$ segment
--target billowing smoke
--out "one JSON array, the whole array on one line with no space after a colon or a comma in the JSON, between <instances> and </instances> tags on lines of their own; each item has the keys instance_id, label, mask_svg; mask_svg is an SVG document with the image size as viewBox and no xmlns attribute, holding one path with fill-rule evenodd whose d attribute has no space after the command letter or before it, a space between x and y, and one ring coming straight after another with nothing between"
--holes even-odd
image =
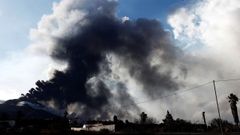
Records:
<instances>
[{"instance_id":1,"label":"billowing smoke","mask_svg":"<svg viewBox=\"0 0 240 135\"><path fill-rule=\"evenodd\" d=\"M33 39L37 40L33 46L33 50L47 53L56 63L67 65L64 70L56 70L49 81L39 81L36 83L37 87L32 89L26 94L26 98L50 104L59 109L68 109L68 111L76 113L85 118L108 118L116 114L122 117L130 117L133 113L137 114L140 110L134 100L134 94L126 81L133 80L143 93L149 97L156 97L163 94L167 91L172 91L178 89L179 85L178 81L179 75L174 72L176 65L175 63L180 51L171 43L171 39L168 33L163 30L160 24L157 20L140 19L134 20L122 19L116 16L116 11L117 2L108 0L64 0L58 4L54 5L53 14L43 17L37 28L39 29L32 30ZM116 72L116 67L123 69L130 79L124 80L122 76ZM185 73L184 67L178 71Z\"/></svg>"},{"instance_id":2,"label":"billowing smoke","mask_svg":"<svg viewBox=\"0 0 240 135\"><path fill-rule=\"evenodd\" d=\"M175 38L183 47L186 50L183 59L183 63L187 66L188 75L185 85L196 84L213 80L224 79L239 78L240 74L239 69L240 69L240 65L238 61L240 56L239 49L240 39L239 41L240 28L238 23L240 20L240 0L199 0L194 5L183 7L178 9L169 16L168 21L172 29ZM184 100L178 101L182 104L187 104L189 105L180 109L184 111L181 113L186 115L185 117L193 116L193 119L201 119L200 111L205 111L209 121L210 120L217 117L216 109L212 84L199 88L183 96L189 100ZM220 105L220 110L222 114L222 118L233 121L230 107L227 98L230 93L234 93L240 96L239 89L239 81L232 81L226 82L216 82ZM176 106L179 106L179 103L172 103ZM187 112L183 110L190 110ZM186 96L190 94L192 96ZM191 105L191 109L187 109L190 107Z\"/></svg>"}]
</instances>

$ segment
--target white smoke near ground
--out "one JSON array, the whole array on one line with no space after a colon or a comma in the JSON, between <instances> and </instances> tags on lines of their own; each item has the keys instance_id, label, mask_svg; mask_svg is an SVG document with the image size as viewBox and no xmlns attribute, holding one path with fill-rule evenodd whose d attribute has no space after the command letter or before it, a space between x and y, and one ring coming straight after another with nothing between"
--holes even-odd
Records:
<instances>
[{"instance_id":1,"label":"white smoke near ground","mask_svg":"<svg viewBox=\"0 0 240 135\"><path fill-rule=\"evenodd\" d=\"M206 82L215 79L222 79L239 78L240 74L240 63L238 62L240 57L240 39L239 41L240 29L239 25L240 17L240 0L202 0L189 7L183 7L178 9L168 17L168 22L172 28L172 30L174 37L181 46L184 45L185 55L182 61L187 66L188 74L186 80L186 84L196 84L202 82ZM197 101L184 109L190 108L197 111L189 113L187 117L195 119L201 117L200 112L201 110L206 112L207 117L210 119L217 116L217 112L216 108L211 83L208 88L198 88L200 90L184 100L183 103L192 103L192 99ZM221 82L217 83L218 95L219 93L220 107L223 118L232 121L232 118L229 105L226 97L232 92L240 96L239 87L239 82ZM206 103L201 103L202 101Z\"/></svg>"}]
</instances>

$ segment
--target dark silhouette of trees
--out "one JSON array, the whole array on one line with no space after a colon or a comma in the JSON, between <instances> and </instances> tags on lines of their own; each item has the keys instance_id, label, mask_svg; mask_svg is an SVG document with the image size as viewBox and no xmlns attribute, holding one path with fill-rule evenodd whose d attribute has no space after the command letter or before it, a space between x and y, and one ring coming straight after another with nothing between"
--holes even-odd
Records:
<instances>
[{"instance_id":1,"label":"dark silhouette of trees","mask_svg":"<svg viewBox=\"0 0 240 135\"><path fill-rule=\"evenodd\" d=\"M210 124L210 128L213 129L219 129L220 127L220 122L222 122L222 126L225 133L226 132L230 130L232 130L233 126L233 124L232 124L226 120L220 120L219 118L215 118L211 120Z\"/></svg>"},{"instance_id":2,"label":"dark silhouette of trees","mask_svg":"<svg viewBox=\"0 0 240 135\"><path fill-rule=\"evenodd\" d=\"M113 122L116 123L118 122L118 119L116 115L114 115L113 118Z\"/></svg>"},{"instance_id":3,"label":"dark silhouette of trees","mask_svg":"<svg viewBox=\"0 0 240 135\"><path fill-rule=\"evenodd\" d=\"M64 113L64 117L66 120L68 115L69 115L67 111L65 111Z\"/></svg>"},{"instance_id":4,"label":"dark silhouette of trees","mask_svg":"<svg viewBox=\"0 0 240 135\"><path fill-rule=\"evenodd\" d=\"M163 118L163 121L165 124L169 124L173 122L174 121L172 116L169 112L168 110L165 118L164 120Z\"/></svg>"},{"instance_id":5,"label":"dark silhouette of trees","mask_svg":"<svg viewBox=\"0 0 240 135\"><path fill-rule=\"evenodd\" d=\"M165 128L163 129L166 131L171 131L173 127L174 120L172 116L169 112L168 110L166 115L164 120L163 118L163 123Z\"/></svg>"},{"instance_id":6,"label":"dark silhouette of trees","mask_svg":"<svg viewBox=\"0 0 240 135\"><path fill-rule=\"evenodd\" d=\"M155 118L151 117L148 117L146 121L146 124L157 124L158 122Z\"/></svg>"},{"instance_id":7,"label":"dark silhouette of trees","mask_svg":"<svg viewBox=\"0 0 240 135\"><path fill-rule=\"evenodd\" d=\"M220 124L221 120L219 118L215 118L211 120L210 125L212 128L220 128ZM222 122L223 122L223 121L222 120Z\"/></svg>"},{"instance_id":8,"label":"dark silhouette of trees","mask_svg":"<svg viewBox=\"0 0 240 135\"><path fill-rule=\"evenodd\" d=\"M190 123L192 122L188 121L178 118L175 120L174 120L172 115L171 115L169 111L168 110L165 118L164 120L163 118L163 130L166 132L198 132L199 130L203 131L205 130L204 126L205 128L204 124Z\"/></svg>"},{"instance_id":9,"label":"dark silhouette of trees","mask_svg":"<svg viewBox=\"0 0 240 135\"><path fill-rule=\"evenodd\" d=\"M235 124L238 125L239 121L238 112L237 107L237 103L239 99L238 98L235 94L231 93L228 97L228 98L230 105L231 109Z\"/></svg>"},{"instance_id":10,"label":"dark silhouette of trees","mask_svg":"<svg viewBox=\"0 0 240 135\"><path fill-rule=\"evenodd\" d=\"M118 118L115 114L113 117L113 122L116 124L123 124L124 122L122 120L118 119Z\"/></svg>"},{"instance_id":11,"label":"dark silhouette of trees","mask_svg":"<svg viewBox=\"0 0 240 135\"><path fill-rule=\"evenodd\" d=\"M199 128L197 126L189 121L184 120L179 118L178 117L175 121L174 119L173 126L173 131L176 130L174 131L181 132L185 132L186 131L191 132L195 130L197 129L195 128Z\"/></svg>"},{"instance_id":12,"label":"dark silhouette of trees","mask_svg":"<svg viewBox=\"0 0 240 135\"><path fill-rule=\"evenodd\" d=\"M144 112L143 111L140 115L140 122L141 124L145 124L147 119L147 114Z\"/></svg>"}]
</instances>

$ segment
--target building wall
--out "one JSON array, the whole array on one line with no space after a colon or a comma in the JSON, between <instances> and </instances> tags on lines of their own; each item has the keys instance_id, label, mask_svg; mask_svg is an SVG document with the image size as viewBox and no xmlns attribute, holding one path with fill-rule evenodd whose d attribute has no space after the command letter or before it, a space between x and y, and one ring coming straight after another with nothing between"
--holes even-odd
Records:
<instances>
[{"instance_id":1,"label":"building wall","mask_svg":"<svg viewBox=\"0 0 240 135\"><path fill-rule=\"evenodd\" d=\"M71 130L76 131L100 131L105 129L110 131L115 132L115 125L113 124L109 125L97 124L83 124L85 125L81 128L77 127L72 127Z\"/></svg>"}]
</instances>

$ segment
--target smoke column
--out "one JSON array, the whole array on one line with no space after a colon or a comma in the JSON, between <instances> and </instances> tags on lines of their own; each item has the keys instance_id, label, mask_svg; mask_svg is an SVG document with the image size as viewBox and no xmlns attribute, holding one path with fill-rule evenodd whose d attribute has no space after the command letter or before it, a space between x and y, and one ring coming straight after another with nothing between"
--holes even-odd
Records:
<instances>
[{"instance_id":1,"label":"smoke column","mask_svg":"<svg viewBox=\"0 0 240 135\"><path fill-rule=\"evenodd\" d=\"M124 82L118 79L119 77L111 67L115 64L112 59L116 59L121 62L119 68L125 68L129 76L136 82L142 86L142 90L147 96L152 98L161 95L165 92L172 91L178 89L179 85L177 81L177 76L173 76L173 69L178 55L180 51L171 43L171 39L168 33L163 30L160 24L157 20L140 19L134 20L123 20L116 15L116 10L117 2L108 0L64 0L54 6L53 10L53 14L43 17L37 29L31 31L39 41L33 45L34 50L48 54L56 63L66 63L66 69L61 71L56 70L50 80L46 81L36 81L37 87L30 90L25 96L25 98L41 102L52 103L55 108L60 109L67 109L85 118L98 118L105 119L111 117L116 114L122 117L127 117L132 115L133 113L140 112L140 108L135 103L134 99L129 93L129 89ZM183 67L180 72L186 72ZM123 108L128 105L128 109Z\"/></svg>"}]
</instances>

